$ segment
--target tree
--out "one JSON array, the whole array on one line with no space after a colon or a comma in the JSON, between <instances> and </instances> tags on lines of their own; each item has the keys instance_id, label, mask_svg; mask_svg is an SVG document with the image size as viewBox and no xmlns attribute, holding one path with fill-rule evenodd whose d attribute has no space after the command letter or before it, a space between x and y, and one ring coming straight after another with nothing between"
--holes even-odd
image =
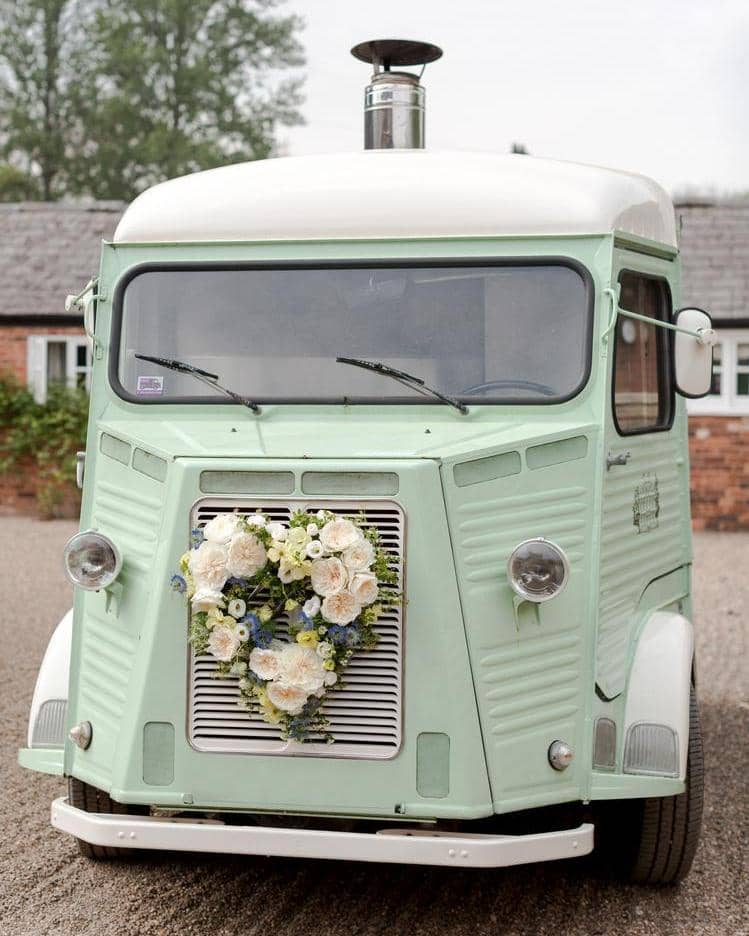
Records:
<instances>
[{"instance_id":1,"label":"tree","mask_svg":"<svg viewBox=\"0 0 749 936\"><path fill-rule=\"evenodd\" d=\"M174 176L230 162L267 157L276 149L278 127L300 123L301 78L282 76L305 63L297 36L302 24L296 16L276 14L280 0L89 0L0 0L0 154L16 167L39 178L42 198L48 199L73 194L108 199L129 199L150 184Z\"/></svg>"},{"instance_id":2,"label":"tree","mask_svg":"<svg viewBox=\"0 0 749 936\"><path fill-rule=\"evenodd\" d=\"M67 136L75 121L68 92L75 79L81 63L82 16L86 3L82 0L0 0L0 152L21 171L39 177L41 198L51 199L62 193L66 188Z\"/></svg>"},{"instance_id":3,"label":"tree","mask_svg":"<svg viewBox=\"0 0 749 936\"><path fill-rule=\"evenodd\" d=\"M40 198L40 192L38 180L30 174L14 166L7 164L0 164L0 202L14 202L36 200Z\"/></svg>"},{"instance_id":4,"label":"tree","mask_svg":"<svg viewBox=\"0 0 749 936\"><path fill-rule=\"evenodd\" d=\"M101 0L90 27L90 67L86 82L78 84L78 109L89 133L76 164L72 187L100 198L128 199L156 181L227 163L267 157L275 150L277 127L299 123L300 78L280 78L282 71L303 65L302 49L295 35L302 25L297 17L274 15L279 0L132 0Z\"/></svg>"}]
</instances>

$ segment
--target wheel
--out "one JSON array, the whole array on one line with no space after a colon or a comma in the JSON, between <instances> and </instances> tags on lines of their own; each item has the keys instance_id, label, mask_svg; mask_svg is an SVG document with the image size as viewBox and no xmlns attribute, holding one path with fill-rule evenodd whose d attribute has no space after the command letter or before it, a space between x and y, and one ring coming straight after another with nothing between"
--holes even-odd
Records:
<instances>
[{"instance_id":1,"label":"wheel","mask_svg":"<svg viewBox=\"0 0 749 936\"><path fill-rule=\"evenodd\" d=\"M637 883L653 885L674 885L684 879L691 868L699 840L703 807L703 752L697 701L693 687L690 696L690 724L685 792L679 795L604 804L610 815L604 817L603 832L611 838L605 843L613 854L616 871L627 880Z\"/></svg>"},{"instance_id":2,"label":"wheel","mask_svg":"<svg viewBox=\"0 0 749 936\"><path fill-rule=\"evenodd\" d=\"M147 814L147 809L119 803L111 799L108 794L71 776L68 780L68 800L71 805L77 808L90 813L115 814ZM94 845L80 839L76 838L80 853L86 857L99 860L106 859L114 859L125 860L134 857L138 850L134 849Z\"/></svg>"}]
</instances>

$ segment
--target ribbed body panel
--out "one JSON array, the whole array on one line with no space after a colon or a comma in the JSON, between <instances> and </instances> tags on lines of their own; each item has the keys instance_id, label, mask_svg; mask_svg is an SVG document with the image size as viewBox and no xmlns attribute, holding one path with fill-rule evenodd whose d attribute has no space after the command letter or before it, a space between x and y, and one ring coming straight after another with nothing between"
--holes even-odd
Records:
<instances>
[{"instance_id":1,"label":"ribbed body panel","mask_svg":"<svg viewBox=\"0 0 749 936\"><path fill-rule=\"evenodd\" d=\"M380 639L374 650L355 654L348 665L342 688L331 690L322 711L329 721L334 744L310 742L303 743L282 741L278 726L269 724L258 715L239 708L238 678L215 679L216 663L210 655L191 655L189 669L189 737L191 745L202 751L378 758L393 757L400 749L401 733L402 606L388 606L375 627ZM392 565L402 584L405 541L404 513L398 504L389 501L257 500L211 498L200 501L193 512L192 527L201 527L219 513L237 510L242 513L260 511L273 520L286 522L294 511L301 509L313 514L322 507L341 515L365 517L363 525L376 527L383 545L392 556ZM275 635L280 639L287 639L282 625ZM265 600L260 593L255 600L259 607Z\"/></svg>"}]
</instances>

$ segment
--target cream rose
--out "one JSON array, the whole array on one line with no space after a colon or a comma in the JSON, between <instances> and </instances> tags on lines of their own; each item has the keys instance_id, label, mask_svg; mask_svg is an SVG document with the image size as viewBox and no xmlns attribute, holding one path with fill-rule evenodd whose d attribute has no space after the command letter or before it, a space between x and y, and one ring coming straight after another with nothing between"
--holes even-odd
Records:
<instances>
[{"instance_id":1,"label":"cream rose","mask_svg":"<svg viewBox=\"0 0 749 936\"><path fill-rule=\"evenodd\" d=\"M207 649L215 658L221 661L229 661L234 656L238 649L240 644L240 638L234 629L222 624L217 626L212 629L208 640Z\"/></svg>"},{"instance_id":2,"label":"cream rose","mask_svg":"<svg viewBox=\"0 0 749 936\"><path fill-rule=\"evenodd\" d=\"M233 576L244 578L249 578L253 576L265 566L267 559L265 547L255 535L250 533L239 533L233 537L228 550L227 570Z\"/></svg>"},{"instance_id":3,"label":"cream rose","mask_svg":"<svg viewBox=\"0 0 749 936\"><path fill-rule=\"evenodd\" d=\"M375 553L374 548L370 541L365 538L361 538L345 550L342 556L342 560L347 568L350 572L357 572L368 570L375 557Z\"/></svg>"},{"instance_id":4,"label":"cream rose","mask_svg":"<svg viewBox=\"0 0 749 936\"><path fill-rule=\"evenodd\" d=\"M224 597L221 591L207 588L201 588L196 591L192 597L191 601L191 605L193 612L209 612L214 609L224 607Z\"/></svg>"},{"instance_id":5,"label":"cream rose","mask_svg":"<svg viewBox=\"0 0 749 936\"><path fill-rule=\"evenodd\" d=\"M308 693L298 687L274 682L268 684L266 691L269 701L278 709L292 715L296 715L300 714L308 697Z\"/></svg>"},{"instance_id":6,"label":"cream rose","mask_svg":"<svg viewBox=\"0 0 749 936\"><path fill-rule=\"evenodd\" d=\"M286 686L292 686L301 690L308 695L317 691L324 683L325 672L321 660L314 649L296 643L287 645L279 654L277 681Z\"/></svg>"},{"instance_id":7,"label":"cream rose","mask_svg":"<svg viewBox=\"0 0 749 936\"><path fill-rule=\"evenodd\" d=\"M245 517L247 525L251 527L262 528L267 525L267 521L265 517L261 514L252 514Z\"/></svg>"},{"instance_id":8,"label":"cream rose","mask_svg":"<svg viewBox=\"0 0 749 936\"><path fill-rule=\"evenodd\" d=\"M266 528L268 532L275 541L282 542L286 540L288 535L288 531L286 527L279 522L274 521L267 524Z\"/></svg>"},{"instance_id":9,"label":"cream rose","mask_svg":"<svg viewBox=\"0 0 749 936\"><path fill-rule=\"evenodd\" d=\"M370 605L376 601L379 593L377 579L374 574L367 572L360 572L353 575L349 585L349 589L357 601L363 606Z\"/></svg>"},{"instance_id":10,"label":"cream rose","mask_svg":"<svg viewBox=\"0 0 749 936\"><path fill-rule=\"evenodd\" d=\"M337 519L328 522L322 527L319 537L325 549L329 552L341 552L356 542L362 535L355 525L348 519Z\"/></svg>"},{"instance_id":11,"label":"cream rose","mask_svg":"<svg viewBox=\"0 0 749 936\"><path fill-rule=\"evenodd\" d=\"M229 543L237 528L239 518L236 514L231 513L227 514L219 514L207 523L203 531L204 537L206 541L216 543L221 545Z\"/></svg>"},{"instance_id":12,"label":"cream rose","mask_svg":"<svg viewBox=\"0 0 749 936\"><path fill-rule=\"evenodd\" d=\"M323 597L334 594L342 589L346 585L348 577L346 570L342 562L336 558L315 559L311 565L311 583L314 590L317 594Z\"/></svg>"},{"instance_id":13,"label":"cream rose","mask_svg":"<svg viewBox=\"0 0 749 936\"><path fill-rule=\"evenodd\" d=\"M344 589L332 595L325 597L322 603L321 610L323 618L330 623L344 625L353 621L361 611L361 605L348 589Z\"/></svg>"},{"instance_id":14,"label":"cream rose","mask_svg":"<svg viewBox=\"0 0 749 936\"><path fill-rule=\"evenodd\" d=\"M197 591L207 589L218 590L222 589L228 577L227 564L227 551L224 546L205 540L198 548L190 553L189 564L189 570L194 579Z\"/></svg>"},{"instance_id":15,"label":"cream rose","mask_svg":"<svg viewBox=\"0 0 749 936\"><path fill-rule=\"evenodd\" d=\"M250 669L260 678L264 680L273 680L278 676L279 668L279 653L272 649L262 649L255 647L251 652L249 660Z\"/></svg>"}]
</instances>

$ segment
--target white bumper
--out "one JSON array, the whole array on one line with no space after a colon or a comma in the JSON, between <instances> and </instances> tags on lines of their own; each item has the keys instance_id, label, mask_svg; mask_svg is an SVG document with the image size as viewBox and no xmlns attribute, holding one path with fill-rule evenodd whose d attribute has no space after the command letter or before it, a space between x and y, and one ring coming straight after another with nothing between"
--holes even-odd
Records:
<instances>
[{"instance_id":1,"label":"white bumper","mask_svg":"<svg viewBox=\"0 0 749 936\"><path fill-rule=\"evenodd\" d=\"M593 824L585 824L571 830L521 836L442 833L402 828L383 829L375 833L355 833L247 826L225 825L219 821L99 814L88 813L71 806L64 797L53 801L51 812L52 826L92 844L149 850L185 851L435 865L457 865L477 867L500 867L583 856L593 851Z\"/></svg>"}]
</instances>

